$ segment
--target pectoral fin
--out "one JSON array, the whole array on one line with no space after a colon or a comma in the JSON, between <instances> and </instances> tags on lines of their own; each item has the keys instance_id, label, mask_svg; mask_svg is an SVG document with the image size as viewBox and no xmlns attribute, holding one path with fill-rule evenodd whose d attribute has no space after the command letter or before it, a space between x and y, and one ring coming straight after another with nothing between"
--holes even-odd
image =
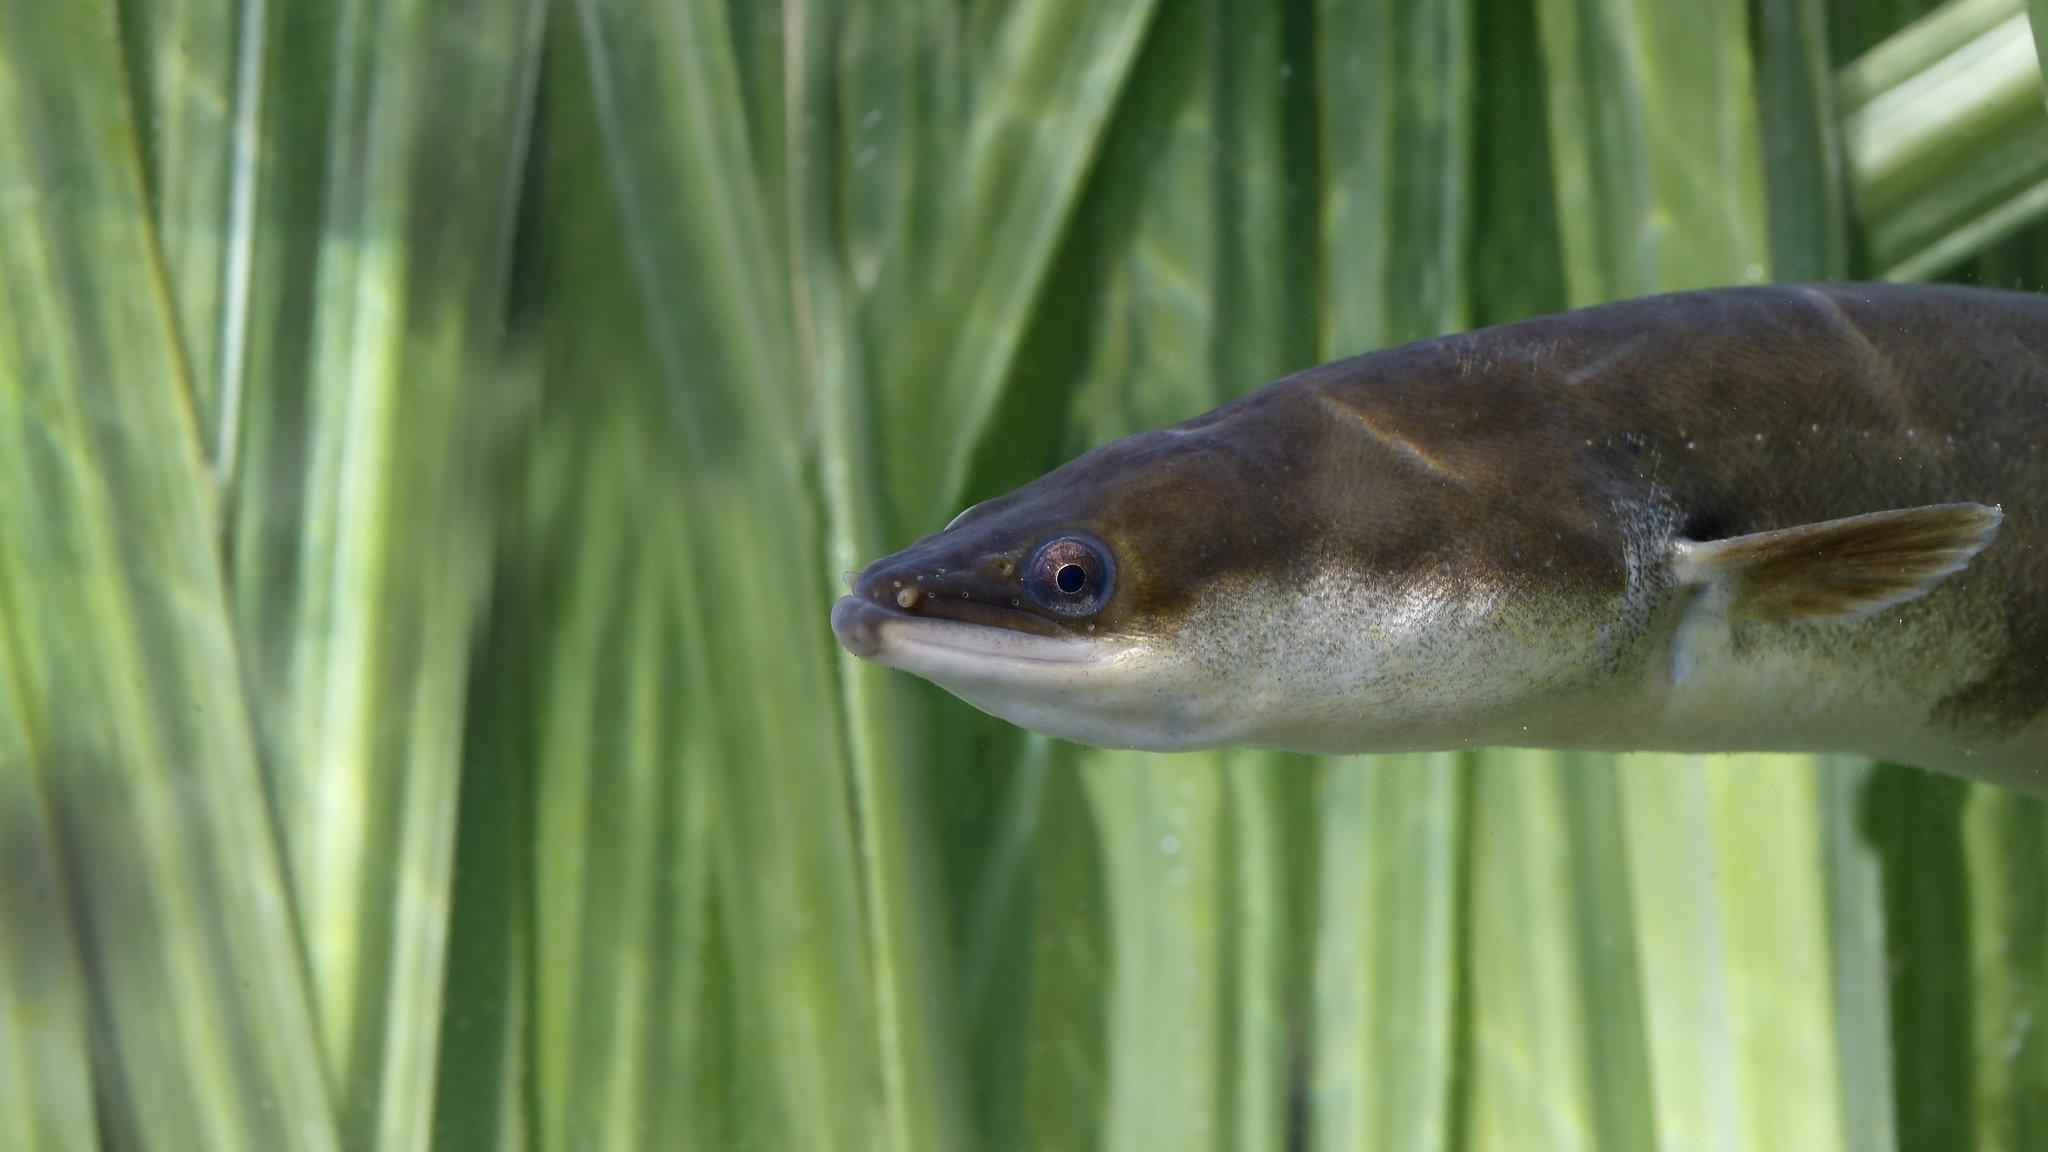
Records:
<instances>
[{"instance_id":1,"label":"pectoral fin","mask_svg":"<svg viewBox=\"0 0 2048 1152\"><path fill-rule=\"evenodd\" d=\"M1680 540L1674 548L1674 572L1680 582L1701 589L1680 628L1674 655L1673 680L1682 680L1695 661L1703 633L1728 620L1779 622L1820 621L1865 616L1919 597L1965 566L1993 540L2002 519L2001 509L1970 502L1880 512L1707 542Z\"/></svg>"}]
</instances>

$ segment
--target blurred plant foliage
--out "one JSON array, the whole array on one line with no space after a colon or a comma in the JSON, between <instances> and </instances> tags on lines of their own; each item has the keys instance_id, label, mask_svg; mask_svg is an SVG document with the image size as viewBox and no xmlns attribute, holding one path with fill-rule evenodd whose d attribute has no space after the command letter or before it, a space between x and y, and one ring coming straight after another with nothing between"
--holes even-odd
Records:
<instances>
[{"instance_id":1,"label":"blurred plant foliage","mask_svg":"<svg viewBox=\"0 0 2048 1152\"><path fill-rule=\"evenodd\" d=\"M1191 414L1299 366L1413 338L1651 290L1771 279L1944 276L2048 288L2048 112L2025 0L0 0L0 1149L612 1149L2019 1150L2048 1144L2048 816L2039 805L1906 770L1800 760L1495 753L1320 761L1241 751L1166 758L1053 746L837 653L825 623L839 574L1103 439Z\"/></svg>"}]
</instances>

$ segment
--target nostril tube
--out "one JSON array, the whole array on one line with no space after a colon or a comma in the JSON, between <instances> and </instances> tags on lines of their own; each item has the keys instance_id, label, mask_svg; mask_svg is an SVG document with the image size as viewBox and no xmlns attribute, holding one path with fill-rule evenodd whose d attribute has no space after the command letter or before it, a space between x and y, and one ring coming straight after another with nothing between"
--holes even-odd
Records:
<instances>
[{"instance_id":1,"label":"nostril tube","mask_svg":"<svg viewBox=\"0 0 2048 1152\"><path fill-rule=\"evenodd\" d=\"M898 591L895 598L900 607L907 611L912 611L919 607L923 601L925 596L923 589L916 587L904 587Z\"/></svg>"}]
</instances>

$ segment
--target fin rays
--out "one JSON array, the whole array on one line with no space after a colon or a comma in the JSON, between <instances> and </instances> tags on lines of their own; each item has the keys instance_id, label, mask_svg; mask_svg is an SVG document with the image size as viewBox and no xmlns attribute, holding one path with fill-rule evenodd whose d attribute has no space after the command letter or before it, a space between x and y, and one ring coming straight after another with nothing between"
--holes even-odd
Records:
<instances>
[{"instance_id":1,"label":"fin rays","mask_svg":"<svg viewBox=\"0 0 2048 1152\"><path fill-rule=\"evenodd\" d=\"M1862 616L1914 599L1964 567L1994 538L2003 517L1998 508L1962 503L1881 512L1705 543L1681 542L1677 549L1677 575L1686 583L1721 584L1731 590L1730 614L1736 618L1775 621L1810 620Z\"/></svg>"}]
</instances>

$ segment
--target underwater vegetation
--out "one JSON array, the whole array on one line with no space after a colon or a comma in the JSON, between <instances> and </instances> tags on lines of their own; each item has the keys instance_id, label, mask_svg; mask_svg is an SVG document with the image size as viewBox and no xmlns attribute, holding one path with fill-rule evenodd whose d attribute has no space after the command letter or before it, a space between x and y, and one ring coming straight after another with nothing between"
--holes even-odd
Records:
<instances>
[{"instance_id":1,"label":"underwater vegetation","mask_svg":"<svg viewBox=\"0 0 2048 1152\"><path fill-rule=\"evenodd\" d=\"M0 1149L592 1149L2028 1149L2048 1138L2048 814L2039 803L1905 768L1792 758L1485 753L1328 760L1239 751L1158 757L1049 743L839 652L827 623L841 575L1097 443L1201 411L1297 367L1410 339L1666 289L1773 281L1940 278L2048 290L2048 137L2036 0L901 0L0 0Z\"/></svg>"}]
</instances>

